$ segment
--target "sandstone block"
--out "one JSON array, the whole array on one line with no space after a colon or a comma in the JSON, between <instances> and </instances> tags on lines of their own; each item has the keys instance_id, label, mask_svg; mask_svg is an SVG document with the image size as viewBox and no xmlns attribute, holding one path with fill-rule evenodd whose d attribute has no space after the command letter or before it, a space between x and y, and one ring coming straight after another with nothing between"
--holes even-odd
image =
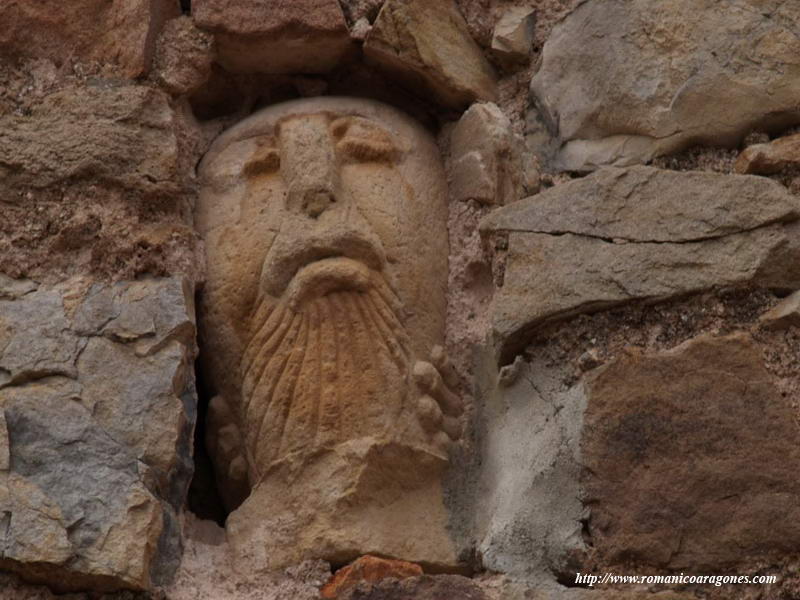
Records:
<instances>
[{"instance_id":1,"label":"sandstone block","mask_svg":"<svg viewBox=\"0 0 800 600\"><path fill-rule=\"evenodd\" d=\"M217 46L217 59L230 71L248 73L322 73L330 70L339 64L351 49L351 40L342 10L337 0L248 0L244 1L224 0L196 0L193 4L193 18L198 27L214 33Z\"/></svg>"},{"instance_id":2,"label":"sandstone block","mask_svg":"<svg viewBox=\"0 0 800 600\"><path fill-rule=\"evenodd\" d=\"M513 366L514 378L498 374L494 356L488 350L479 364L476 379L479 385L476 424L481 442L480 456L476 461L475 503L467 513L457 515L458 520L468 522L474 528L469 531L484 568L530 582L548 582L563 562L563 557L585 550L581 529L584 508L581 502L580 475L580 443L585 397L579 387L563 386L563 363L527 362L520 357Z\"/></svg>"},{"instance_id":3,"label":"sandstone block","mask_svg":"<svg viewBox=\"0 0 800 600\"><path fill-rule=\"evenodd\" d=\"M377 583L386 578L402 579L423 575L422 569L419 565L403 561L383 559L373 556L364 556L336 572L320 591L322 598L334 599L342 595L348 590L362 582L371 583Z\"/></svg>"},{"instance_id":4,"label":"sandstone block","mask_svg":"<svg viewBox=\"0 0 800 600\"><path fill-rule=\"evenodd\" d=\"M800 505L796 502L800 488L796 475L800 465L800 435L794 409L764 365L762 353L748 334L738 333L723 337L701 335L671 350L644 355L633 351L586 376L587 403L581 444L587 505L591 508L588 532L599 555L612 564L630 561L653 568L721 572L800 550Z\"/></svg>"},{"instance_id":5,"label":"sandstone block","mask_svg":"<svg viewBox=\"0 0 800 600\"><path fill-rule=\"evenodd\" d=\"M521 63L527 60L532 49L534 32L534 12L529 7L509 7L503 12L495 26L492 38L491 49L494 55L505 61Z\"/></svg>"},{"instance_id":6,"label":"sandstone block","mask_svg":"<svg viewBox=\"0 0 800 600\"><path fill-rule=\"evenodd\" d=\"M795 292L783 300L771 310L761 316L760 321L767 329L783 329L800 326L800 292Z\"/></svg>"},{"instance_id":7,"label":"sandstone block","mask_svg":"<svg viewBox=\"0 0 800 600\"><path fill-rule=\"evenodd\" d=\"M511 206L492 212L481 224L482 229L509 232L583 235L620 242L688 242L714 239L775 223L787 223L800 219L800 200L785 187L774 181L760 177L728 175L704 172L680 172L641 166L627 168L604 168L590 175L548 189Z\"/></svg>"},{"instance_id":8,"label":"sandstone block","mask_svg":"<svg viewBox=\"0 0 800 600\"><path fill-rule=\"evenodd\" d=\"M203 264L196 260L196 234L192 226L191 203L194 167L202 146L197 125L184 104L171 108L169 95L150 86L127 84L118 80L92 79L82 86L70 84L42 97L28 112L0 115L0 195L3 199L3 217L0 221L0 271L12 277L56 281L75 275L88 275L99 279L132 280L143 274L182 274L195 279Z\"/></svg>"},{"instance_id":9,"label":"sandstone block","mask_svg":"<svg viewBox=\"0 0 800 600\"><path fill-rule=\"evenodd\" d=\"M362 20L368 24L374 22L382 5L385 0L340 0L344 14L348 22L351 26Z\"/></svg>"},{"instance_id":10,"label":"sandstone block","mask_svg":"<svg viewBox=\"0 0 800 600\"><path fill-rule=\"evenodd\" d=\"M493 356L486 356L492 366L479 375L478 434L483 443L477 464L477 500L471 510L477 547L485 569L506 573L535 587L533 598L633 598L677 598L689 595L653 595L643 587L583 590L555 585L551 578L575 582L576 572L609 571L644 574L747 572L760 564L774 564L800 544L800 529L795 524L798 458L798 429L792 394L797 378L775 370L777 365L797 360L790 342L775 356L775 339L742 331L726 335L700 333L708 326L696 324L680 330L686 307L704 305L691 300L695 304L670 303L672 312L645 324L648 307L637 307L557 326L527 347L517 366L518 378L510 385L500 383ZM582 374L577 365L580 349L596 345L605 362ZM625 346L629 339L642 346Z\"/></svg>"},{"instance_id":11,"label":"sandstone block","mask_svg":"<svg viewBox=\"0 0 800 600\"><path fill-rule=\"evenodd\" d=\"M450 143L451 147L449 169L450 189L452 197L459 201L474 199L484 204L507 204L519 199L523 192L521 149L521 141L512 130L510 121L497 106L491 103L482 103L474 105L466 111L452 132Z\"/></svg>"},{"instance_id":12,"label":"sandstone block","mask_svg":"<svg viewBox=\"0 0 800 600\"><path fill-rule=\"evenodd\" d=\"M796 223L789 226L775 225L701 242L616 243L590 237L568 234L560 235L510 233L504 284L496 296L493 311L493 325L496 342L508 352L518 339L545 321L603 309L638 299L660 300L717 286L751 284L786 290L797 289L800 285L800 273L797 266L800 250L795 239L800 229Z\"/></svg>"},{"instance_id":13,"label":"sandstone block","mask_svg":"<svg viewBox=\"0 0 800 600\"><path fill-rule=\"evenodd\" d=\"M800 122L800 113L795 100L800 90L799 68L795 60L800 44L794 28L800 17L800 5L779 0L736 0L728 5L710 0L605 0L582 3L554 29L543 50L542 66L530 87L560 143L556 164L565 170L589 170L608 163L623 166L645 162L652 157L678 151L689 144L734 145L756 127L779 127Z\"/></svg>"},{"instance_id":14,"label":"sandstone block","mask_svg":"<svg viewBox=\"0 0 800 600\"><path fill-rule=\"evenodd\" d=\"M509 234L503 286L496 293L493 309L494 336L500 348L514 347L514 339L545 321L597 310L635 299L661 299L713 287L747 283L786 290L796 289L800 284L800 271L797 267L800 247L796 241L798 206L796 198L781 186L763 178L663 171L646 167L627 169L605 169L586 178L559 186L489 215L482 225L484 233L503 232Z\"/></svg>"},{"instance_id":15,"label":"sandstone block","mask_svg":"<svg viewBox=\"0 0 800 600\"><path fill-rule=\"evenodd\" d=\"M144 85L102 85L95 86L69 87L49 95L28 115L7 115L0 117L0 174L5 176L4 185L24 185L34 188L44 188L68 181L91 179L96 182L108 182L144 190L175 188L180 182L175 116L164 93Z\"/></svg>"},{"instance_id":16,"label":"sandstone block","mask_svg":"<svg viewBox=\"0 0 800 600\"><path fill-rule=\"evenodd\" d=\"M37 289L38 285L36 282L22 279L13 279L3 274L0 274L0 300L11 300L19 298Z\"/></svg>"},{"instance_id":17,"label":"sandstone block","mask_svg":"<svg viewBox=\"0 0 800 600\"><path fill-rule=\"evenodd\" d=\"M165 21L180 14L180 3L176 0L83 0L68 2L29 2L25 0L5 0L0 6L3 18L0 24L0 51L3 55L36 58L46 58L61 66L65 59L74 59L86 62L93 61L110 65L111 71L122 77L135 78L146 74L155 49L155 41Z\"/></svg>"},{"instance_id":18,"label":"sandstone block","mask_svg":"<svg viewBox=\"0 0 800 600\"><path fill-rule=\"evenodd\" d=\"M209 79L214 56L212 35L197 28L190 17L182 16L167 22L158 40L154 71L159 83L172 95L183 95L190 94L198 89Z\"/></svg>"},{"instance_id":19,"label":"sandstone block","mask_svg":"<svg viewBox=\"0 0 800 600\"><path fill-rule=\"evenodd\" d=\"M412 89L423 88L447 106L459 109L476 100L496 100L496 76L475 41L471 38L464 19L453 0L388 0L383 6L364 46L365 55L369 61L405 80Z\"/></svg>"},{"instance_id":20,"label":"sandstone block","mask_svg":"<svg viewBox=\"0 0 800 600\"><path fill-rule=\"evenodd\" d=\"M757 144L748 147L739 155L734 166L735 170L740 173L767 175L777 173L787 168L800 166L800 134L795 134L777 139L769 143Z\"/></svg>"},{"instance_id":21,"label":"sandstone block","mask_svg":"<svg viewBox=\"0 0 800 600\"><path fill-rule=\"evenodd\" d=\"M103 591L123 588L144 589L167 583L180 562L181 542L178 518L192 472L191 443L196 407L192 366L195 353L192 292L178 280L167 279L87 286L75 281L52 288L39 287L17 298L0 300L0 407L4 437L0 444L0 509L4 515L2 567L61 591L84 589Z\"/></svg>"},{"instance_id":22,"label":"sandstone block","mask_svg":"<svg viewBox=\"0 0 800 600\"><path fill-rule=\"evenodd\" d=\"M476 583L465 577L454 575L443 575L435 576L425 575L401 580L388 580L372 585L363 585L353 589L341 596L341 600L437 600L442 599L477 600L489 600L487 596Z\"/></svg>"}]
</instances>

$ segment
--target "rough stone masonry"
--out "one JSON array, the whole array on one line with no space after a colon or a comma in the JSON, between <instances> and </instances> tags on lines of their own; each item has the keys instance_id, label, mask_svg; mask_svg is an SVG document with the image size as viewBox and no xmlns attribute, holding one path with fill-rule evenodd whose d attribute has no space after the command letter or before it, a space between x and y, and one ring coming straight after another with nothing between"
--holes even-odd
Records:
<instances>
[{"instance_id":1,"label":"rough stone masonry","mask_svg":"<svg viewBox=\"0 0 800 600\"><path fill-rule=\"evenodd\" d=\"M797 92L800 86L800 4L773 0L0 0L0 600L280 600L465 600L783 600L800 597L800 187ZM645 577L683 574L773 576L769 585L652 584ZM586 585L581 575L644 575L642 582Z\"/></svg>"}]
</instances>

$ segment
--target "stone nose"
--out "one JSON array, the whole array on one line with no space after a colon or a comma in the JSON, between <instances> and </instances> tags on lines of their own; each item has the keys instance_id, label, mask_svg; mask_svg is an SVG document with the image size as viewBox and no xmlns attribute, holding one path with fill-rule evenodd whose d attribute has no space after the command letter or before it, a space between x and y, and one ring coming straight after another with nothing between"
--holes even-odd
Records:
<instances>
[{"instance_id":1,"label":"stone nose","mask_svg":"<svg viewBox=\"0 0 800 600\"><path fill-rule=\"evenodd\" d=\"M330 185L323 182L319 182L314 185L302 185L290 186L288 193L288 197L287 206L289 210L297 214L302 214L315 219L324 212L338 203L342 194L337 193L334 185Z\"/></svg>"},{"instance_id":2,"label":"stone nose","mask_svg":"<svg viewBox=\"0 0 800 600\"><path fill-rule=\"evenodd\" d=\"M335 148L329 127L328 118L324 115L304 115L281 122L279 130L279 139L281 155L281 173L287 185L287 208L291 213L316 219L333 206L342 204L343 197Z\"/></svg>"}]
</instances>

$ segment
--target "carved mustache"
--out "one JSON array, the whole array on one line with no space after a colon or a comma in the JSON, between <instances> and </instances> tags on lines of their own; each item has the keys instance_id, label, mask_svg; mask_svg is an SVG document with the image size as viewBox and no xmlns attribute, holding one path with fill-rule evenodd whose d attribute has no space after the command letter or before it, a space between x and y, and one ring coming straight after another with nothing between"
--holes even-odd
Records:
<instances>
[{"instance_id":1,"label":"carved mustache","mask_svg":"<svg viewBox=\"0 0 800 600\"><path fill-rule=\"evenodd\" d=\"M311 219L287 210L282 217L280 230L265 257L262 267L260 285L263 292L275 297L280 296L300 269L312 262L332 257L346 257L363 263L372 270L381 271L387 263L386 255L380 238L352 202L347 202L343 206L327 211L317 219Z\"/></svg>"},{"instance_id":2,"label":"carved mustache","mask_svg":"<svg viewBox=\"0 0 800 600\"><path fill-rule=\"evenodd\" d=\"M267 299L260 304L253 317L253 334L245 349L241 365L243 380L241 418L247 450L252 464L265 467L293 453L331 446L351 439L379 435L393 426L404 407L409 388L412 360L408 337L395 311L396 299L380 275L373 272L374 285L364 291L339 291L311 300L295 311L285 299L276 303Z\"/></svg>"}]
</instances>

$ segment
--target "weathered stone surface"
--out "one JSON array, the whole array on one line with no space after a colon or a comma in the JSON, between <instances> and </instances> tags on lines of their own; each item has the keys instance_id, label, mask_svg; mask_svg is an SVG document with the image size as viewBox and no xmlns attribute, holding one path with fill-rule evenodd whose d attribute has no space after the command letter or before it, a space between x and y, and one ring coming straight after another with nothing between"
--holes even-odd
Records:
<instances>
[{"instance_id":1,"label":"weathered stone surface","mask_svg":"<svg viewBox=\"0 0 800 600\"><path fill-rule=\"evenodd\" d=\"M472 467L475 471L474 504L468 504L465 513L457 513L452 521L469 530L465 537L474 539L476 549L486 570L508 574L516 578L543 583L554 579L554 572L568 571L564 566L569 555L586 550L580 531L584 508L580 500L580 442L586 398L579 387L563 387L564 364L535 360L528 362L521 359L498 372L494 356L487 350L485 358L477 365L475 376L479 386L476 420L480 442L479 456Z\"/></svg>"},{"instance_id":2,"label":"weathered stone surface","mask_svg":"<svg viewBox=\"0 0 800 600\"><path fill-rule=\"evenodd\" d=\"M0 299L0 408L7 436L0 459L0 503L5 525L1 566L61 590L88 588L99 590L122 588L142 589L167 582L180 560L181 543L177 514L182 507L191 472L191 440L196 408L192 364L195 355L192 291L175 279L161 279L106 286L75 281L52 288L40 287L14 299Z\"/></svg>"},{"instance_id":3,"label":"weathered stone surface","mask_svg":"<svg viewBox=\"0 0 800 600\"><path fill-rule=\"evenodd\" d=\"M498 370L491 352L474 370L478 384L475 420L480 457L475 459L474 505L453 517L458 526L472 518L471 532L484 568L526 583L517 595L501 587L492 598L589 598L574 588L576 572L656 573L673 572L726 573L743 571L755 564L774 564L773 556L794 552L779 542L772 554L770 542L784 534L766 526L796 494L797 481L792 476L800 450L787 452L788 464L773 467L782 447L797 447L798 427L793 399L797 378L773 371L797 360L794 336L784 336L789 344L774 346L777 337L753 327L756 343L746 332L720 338L696 333L719 327L720 315L727 315L724 326L753 326L758 314L744 299L771 295L728 292L739 300L721 312L711 293L689 300L666 303L670 310L642 305L557 325L531 343L513 364ZM614 590L596 584L590 594L605 598L660 598L630 585ZM685 532L691 554L667 565L640 559L643 553L669 557ZM596 347L603 362L584 373L577 365L581 350ZM726 565L712 562L723 553L739 562ZM603 527L604 543L599 545L591 527ZM737 433L752 418L757 421L753 432ZM762 535L762 549L750 551L748 545ZM771 464L763 480L759 475L758 463ZM710 520L695 533L695 518ZM700 321L691 309L709 311ZM602 489L603 508L594 490ZM781 421L772 434L770 424Z\"/></svg>"},{"instance_id":4,"label":"weathered stone surface","mask_svg":"<svg viewBox=\"0 0 800 600\"><path fill-rule=\"evenodd\" d=\"M796 238L800 229L796 223L788 226L775 225L701 242L615 243L587 236L510 233L504 284L498 293L493 310L493 324L496 342L502 346L514 347L516 339L544 321L607 308L627 301L646 298L663 299L713 287L747 283L786 290L795 289L800 285L798 262L800 251Z\"/></svg>"},{"instance_id":5,"label":"weathered stone surface","mask_svg":"<svg viewBox=\"0 0 800 600\"><path fill-rule=\"evenodd\" d=\"M488 600L488 596L484 593L478 585L467 578L456 575L443 575L435 576L425 575L401 580L388 580L372 585L361 585L340 596L341 600L440 600L448 599L469 600Z\"/></svg>"},{"instance_id":6,"label":"weathered stone surface","mask_svg":"<svg viewBox=\"0 0 800 600\"><path fill-rule=\"evenodd\" d=\"M228 70L246 73L323 73L337 66L351 49L351 41L342 10L337 0L196 0L192 6L192 16L199 28L214 32L217 45L217 58Z\"/></svg>"},{"instance_id":7,"label":"weathered stone surface","mask_svg":"<svg viewBox=\"0 0 800 600\"><path fill-rule=\"evenodd\" d=\"M376 19L384 0L339 0L348 23L352 25L362 20L371 23Z\"/></svg>"},{"instance_id":8,"label":"weathered stone surface","mask_svg":"<svg viewBox=\"0 0 800 600\"><path fill-rule=\"evenodd\" d=\"M377 583L386 578L402 579L423 575L422 568L417 564L403 561L384 559L373 556L365 556L360 558L353 563L344 567L336 572L320 591L321 598L334 599L344 594L350 589L356 587L360 582Z\"/></svg>"},{"instance_id":9,"label":"weathered stone surface","mask_svg":"<svg viewBox=\"0 0 800 600\"><path fill-rule=\"evenodd\" d=\"M159 186L173 189L178 183L178 143L175 133L175 116L164 93L145 86L101 84L95 86L69 87L49 95L28 115L4 115L0 119L0 185L23 185L35 188L44 188L68 181L90 179L94 182L109 182L145 190Z\"/></svg>"},{"instance_id":10,"label":"weathered stone surface","mask_svg":"<svg viewBox=\"0 0 800 600\"><path fill-rule=\"evenodd\" d=\"M192 223L194 168L203 146L198 126L184 104L171 108L169 95L155 88L112 80L92 79L82 86L71 79L45 93L26 110L0 115L0 195L3 217L0 221L0 271L8 276L54 282L82 274L104 280L133 280L142 275L177 275L199 280L202 267L195 250L198 242Z\"/></svg>"},{"instance_id":11,"label":"weathered stone surface","mask_svg":"<svg viewBox=\"0 0 800 600\"><path fill-rule=\"evenodd\" d=\"M167 22L158 40L154 69L155 75L160 84L172 95L183 95L190 94L198 89L209 79L214 56L212 35L197 28L190 17L182 16Z\"/></svg>"},{"instance_id":12,"label":"weathered stone surface","mask_svg":"<svg viewBox=\"0 0 800 600\"><path fill-rule=\"evenodd\" d=\"M14 300L36 290L38 286L36 282L28 280L21 280L13 279L0 273L0 300Z\"/></svg>"},{"instance_id":13,"label":"weathered stone surface","mask_svg":"<svg viewBox=\"0 0 800 600\"><path fill-rule=\"evenodd\" d=\"M451 196L458 201L473 199L484 204L507 204L519 199L523 192L521 149L522 142L513 132L510 121L496 105L491 103L482 103L474 105L466 111L452 132L450 143L449 175Z\"/></svg>"},{"instance_id":14,"label":"weathered stone surface","mask_svg":"<svg viewBox=\"0 0 800 600\"><path fill-rule=\"evenodd\" d=\"M436 144L422 127L397 110L373 101L351 98L319 98L286 103L262 110L217 139L201 165L202 188L197 223L207 243L208 273L200 310L205 342L205 371L212 396L208 434L219 479L229 491L244 489L245 494L226 496L233 513L227 519L228 536L240 563L256 570L285 566L311 557L343 563L366 553L440 565L457 562L447 531L440 481L451 441L460 438L461 401L451 390L453 379L440 347L443 342L447 276L446 183Z\"/></svg>"},{"instance_id":15,"label":"weathered stone surface","mask_svg":"<svg viewBox=\"0 0 800 600\"><path fill-rule=\"evenodd\" d=\"M366 39L368 35L372 28L371 24L369 22L366 18L362 18L352 25L351 30L351 35L353 39L362 42Z\"/></svg>"},{"instance_id":16,"label":"weathered stone surface","mask_svg":"<svg viewBox=\"0 0 800 600\"><path fill-rule=\"evenodd\" d=\"M72 59L86 62L93 61L110 65L113 72L123 77L133 78L146 74L154 51L156 38L166 19L180 14L179 0L79 0L67 2L30 2L26 0L4 0L0 5L0 54L7 56L46 58L59 65L65 60Z\"/></svg>"},{"instance_id":17,"label":"weathered stone surface","mask_svg":"<svg viewBox=\"0 0 800 600\"><path fill-rule=\"evenodd\" d=\"M453 0L388 0L383 6L364 46L365 58L410 84L413 89L420 88L425 89L441 102L453 108L463 108L475 100L495 101L497 94L495 74L475 42L471 37L463 18Z\"/></svg>"},{"instance_id":18,"label":"weathered stone surface","mask_svg":"<svg viewBox=\"0 0 800 600\"><path fill-rule=\"evenodd\" d=\"M735 170L740 173L755 174L770 174L777 173L787 168L800 166L800 134L795 134L777 139L769 143L757 144L748 147L739 155L734 166Z\"/></svg>"},{"instance_id":19,"label":"weathered stone surface","mask_svg":"<svg viewBox=\"0 0 800 600\"><path fill-rule=\"evenodd\" d=\"M783 300L771 310L761 316L760 321L767 329L783 329L800 326L800 292L795 292Z\"/></svg>"},{"instance_id":20,"label":"weathered stone surface","mask_svg":"<svg viewBox=\"0 0 800 600\"><path fill-rule=\"evenodd\" d=\"M491 213L482 222L481 229L510 232L583 235L602 239L635 242L686 242L708 240L755 229L770 224L800 220L800 199L779 183L762 177L723 175L705 172L680 172L641 166L628 168L605 168L589 175L551 188L514 205Z\"/></svg>"},{"instance_id":21,"label":"weathered stone surface","mask_svg":"<svg viewBox=\"0 0 800 600\"><path fill-rule=\"evenodd\" d=\"M797 200L782 187L762 178L671 172L641 167L625 170L608 168L584 179L561 185L490 215L482 225L484 233L508 233L504 283L496 294L492 315L495 340L501 348L513 347L517 338L544 321L599 309L635 299L671 297L712 287L747 283L786 290L800 287Z\"/></svg>"},{"instance_id":22,"label":"weathered stone surface","mask_svg":"<svg viewBox=\"0 0 800 600\"><path fill-rule=\"evenodd\" d=\"M764 366L762 354L748 334L739 333L723 337L699 336L669 351L642 355L634 351L587 375L585 386L587 403L581 442L586 502L592 511L587 525L595 550L607 564L636 563L648 567L716 573L800 550L800 483L796 477L800 464L800 432L793 407Z\"/></svg>"},{"instance_id":23,"label":"weathered stone surface","mask_svg":"<svg viewBox=\"0 0 800 600\"><path fill-rule=\"evenodd\" d=\"M800 121L796 99L800 90L800 66L796 59L800 44L795 25L800 19L800 4L778 0L735 0L721 3L714 0L605 0L582 3L555 29L544 47L542 67L532 81L532 91L561 144L556 165L568 170L584 170L607 164L630 165L695 144L734 145L753 128L782 126Z\"/></svg>"},{"instance_id":24,"label":"weathered stone surface","mask_svg":"<svg viewBox=\"0 0 800 600\"><path fill-rule=\"evenodd\" d=\"M534 33L534 11L529 7L523 6L515 7L507 7L499 18L493 32L491 47L493 54L501 60L513 62L525 62L528 58L532 49Z\"/></svg>"}]
</instances>

